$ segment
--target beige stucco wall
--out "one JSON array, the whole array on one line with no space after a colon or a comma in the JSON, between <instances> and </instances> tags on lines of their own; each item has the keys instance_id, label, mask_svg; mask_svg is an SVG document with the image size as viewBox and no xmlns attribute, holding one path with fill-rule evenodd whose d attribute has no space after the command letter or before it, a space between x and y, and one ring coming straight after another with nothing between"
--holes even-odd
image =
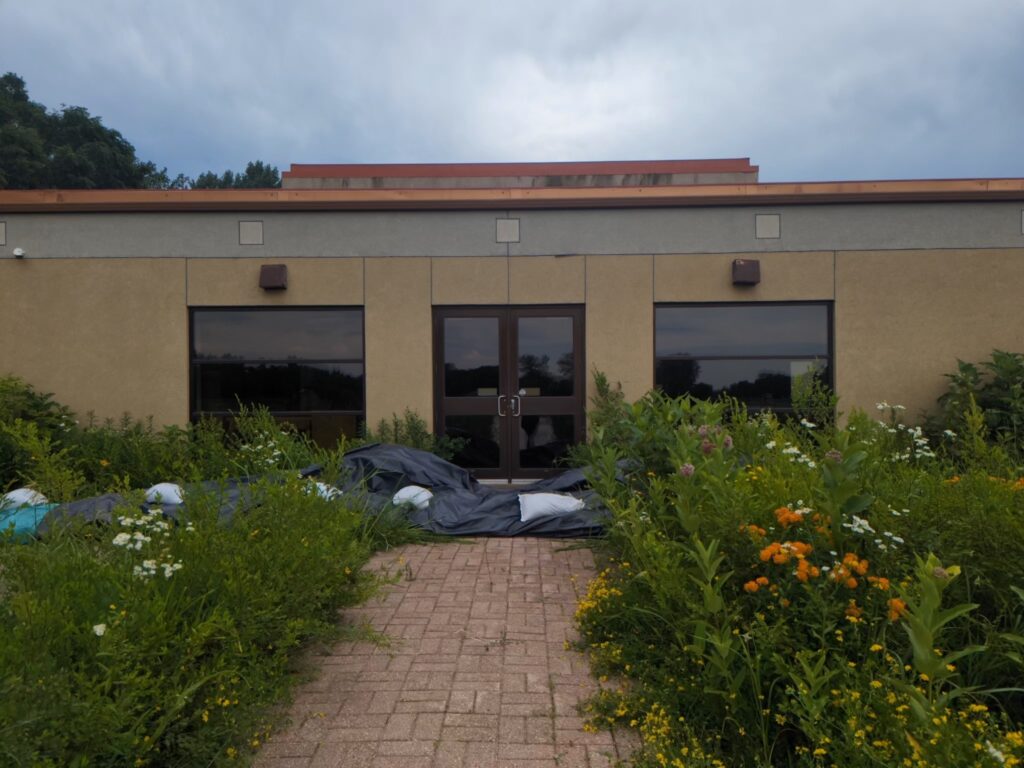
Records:
<instances>
[{"instance_id":1,"label":"beige stucco wall","mask_svg":"<svg viewBox=\"0 0 1024 768\"><path fill-rule=\"evenodd\" d=\"M246 306L363 305L363 259L355 258L324 259L314 258L296 258L285 260L270 260L263 258L227 258L223 259L189 259L187 266L187 301L190 306ZM273 263L285 263L288 268L288 285L286 290L267 291L259 287L260 266Z\"/></svg>"},{"instance_id":2,"label":"beige stucco wall","mask_svg":"<svg viewBox=\"0 0 1024 768\"><path fill-rule=\"evenodd\" d=\"M579 256L553 257L549 255L535 257L513 257L509 259L509 273L510 277L509 300L511 304L581 304L585 302L586 292L586 262L585 257Z\"/></svg>"},{"instance_id":3,"label":"beige stucco wall","mask_svg":"<svg viewBox=\"0 0 1024 768\"><path fill-rule=\"evenodd\" d=\"M100 418L116 418L127 412L140 419L151 415L157 425L186 422L188 415L188 323L185 302L185 259L0 260L0 284L4 289L0 307L0 372L17 374L42 391L53 392L58 400L73 408L82 419L91 410Z\"/></svg>"},{"instance_id":4,"label":"beige stucco wall","mask_svg":"<svg viewBox=\"0 0 1024 768\"><path fill-rule=\"evenodd\" d=\"M508 261L506 257L491 257L434 258L429 260L430 274L430 298L435 305L504 304L508 302Z\"/></svg>"},{"instance_id":5,"label":"beige stucco wall","mask_svg":"<svg viewBox=\"0 0 1024 768\"><path fill-rule=\"evenodd\" d=\"M369 425L374 428L378 421L395 413L400 414L408 406L433 425L432 326L430 260L425 258L380 258L367 260L365 266L365 322L366 417Z\"/></svg>"},{"instance_id":6,"label":"beige stucco wall","mask_svg":"<svg viewBox=\"0 0 1024 768\"><path fill-rule=\"evenodd\" d=\"M659 302L697 302L831 300L834 294L834 255L832 251L815 252L658 255L654 257L654 301ZM734 259L756 259L760 261L761 282L754 286L733 286L732 281L732 263Z\"/></svg>"},{"instance_id":7,"label":"beige stucco wall","mask_svg":"<svg viewBox=\"0 0 1024 768\"><path fill-rule=\"evenodd\" d=\"M81 413L115 418L126 411L140 418L152 415L157 424L182 423L188 418L188 306L365 305L367 416L370 425L408 407L433 421L432 305L586 303L586 357L588 373L596 367L621 384L630 399L641 397L653 384L653 306L656 302L835 300L835 375L842 409L871 408L880 400L903 403L914 414L933 405L957 359L985 360L993 348L1024 350L1024 319L1019 290L1024 283L1024 249L761 252L762 282L753 288L731 286L731 259L755 256L749 253L723 254L333 258L150 258L0 259L0 282L5 292L0 308L0 371L16 373ZM260 264L287 262L290 286L282 293L258 289Z\"/></svg>"},{"instance_id":8,"label":"beige stucco wall","mask_svg":"<svg viewBox=\"0 0 1024 768\"><path fill-rule=\"evenodd\" d=\"M837 284L835 314L836 382L844 412L856 407L874 412L874 405L882 400L907 406L912 419L923 409L935 409L935 400L944 390L944 374L954 371L957 358L975 362L988 359L993 348L1014 351L1024 350L1024 309L1020 298L1024 281L1024 249L838 252L837 257Z\"/></svg>"},{"instance_id":9,"label":"beige stucco wall","mask_svg":"<svg viewBox=\"0 0 1024 768\"><path fill-rule=\"evenodd\" d=\"M639 398L653 387L653 256L587 256L586 261L586 357L588 368L588 398L593 395L593 382L590 373L595 368L605 374L611 382L621 384L625 396L631 400Z\"/></svg>"}]
</instances>

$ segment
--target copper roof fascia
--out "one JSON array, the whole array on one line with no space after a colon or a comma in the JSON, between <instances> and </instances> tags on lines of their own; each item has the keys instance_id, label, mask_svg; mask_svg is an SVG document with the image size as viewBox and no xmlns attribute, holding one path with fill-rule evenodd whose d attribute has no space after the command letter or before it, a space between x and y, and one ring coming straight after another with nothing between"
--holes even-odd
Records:
<instances>
[{"instance_id":1,"label":"copper roof fascia","mask_svg":"<svg viewBox=\"0 0 1024 768\"><path fill-rule=\"evenodd\" d=\"M377 210L424 210L576 208L803 205L812 204L903 202L968 202L1024 200L1024 178L964 180L784 183L677 186L673 187L565 188L321 190L54 190L0 191L0 213L37 212L147 212Z\"/></svg>"}]
</instances>

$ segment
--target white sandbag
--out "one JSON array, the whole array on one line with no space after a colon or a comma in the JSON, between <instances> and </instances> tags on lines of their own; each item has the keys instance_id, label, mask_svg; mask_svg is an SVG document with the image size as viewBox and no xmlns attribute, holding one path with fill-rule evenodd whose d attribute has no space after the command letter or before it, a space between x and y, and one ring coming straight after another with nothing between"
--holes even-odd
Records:
<instances>
[{"instance_id":1,"label":"white sandbag","mask_svg":"<svg viewBox=\"0 0 1024 768\"><path fill-rule=\"evenodd\" d=\"M5 494L0 501L0 508L9 507L13 507L34 506L48 503L48 499L40 493L30 488L17 488Z\"/></svg>"},{"instance_id":2,"label":"white sandbag","mask_svg":"<svg viewBox=\"0 0 1024 768\"><path fill-rule=\"evenodd\" d=\"M318 481L314 483L317 494L321 497L327 500L332 500L341 497L342 493L339 489Z\"/></svg>"},{"instance_id":3,"label":"white sandbag","mask_svg":"<svg viewBox=\"0 0 1024 768\"><path fill-rule=\"evenodd\" d=\"M525 493L519 494L520 516L522 522L528 522L540 517L561 515L582 510L585 506L583 501L567 494L547 493Z\"/></svg>"},{"instance_id":4,"label":"white sandbag","mask_svg":"<svg viewBox=\"0 0 1024 768\"><path fill-rule=\"evenodd\" d=\"M145 497L148 504L160 504L179 505L183 503L183 489L177 484L164 482L156 484L148 489Z\"/></svg>"},{"instance_id":5,"label":"white sandbag","mask_svg":"<svg viewBox=\"0 0 1024 768\"><path fill-rule=\"evenodd\" d=\"M429 490L420 486L411 485L402 488L394 494L392 501L394 505L411 504L417 509L425 509L429 504L434 494Z\"/></svg>"}]
</instances>

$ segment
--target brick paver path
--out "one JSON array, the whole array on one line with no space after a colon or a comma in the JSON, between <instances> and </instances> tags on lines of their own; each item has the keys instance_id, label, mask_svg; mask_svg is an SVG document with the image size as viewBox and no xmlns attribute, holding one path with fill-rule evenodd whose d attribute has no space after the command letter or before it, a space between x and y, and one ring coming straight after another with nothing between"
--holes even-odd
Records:
<instances>
[{"instance_id":1,"label":"brick paver path","mask_svg":"<svg viewBox=\"0 0 1024 768\"><path fill-rule=\"evenodd\" d=\"M572 542L519 538L409 546L376 556L370 566L400 574L402 579L366 604L346 612L347 621L370 624L394 639L389 648L363 642L338 644L323 660L319 677L299 689L292 708L290 729L274 735L255 762L258 768L590 768L610 766L633 751L629 733L585 733L576 705L597 687L582 656L564 646L573 636L572 618L579 594L595 571L592 555L588 549L566 549Z\"/></svg>"}]
</instances>

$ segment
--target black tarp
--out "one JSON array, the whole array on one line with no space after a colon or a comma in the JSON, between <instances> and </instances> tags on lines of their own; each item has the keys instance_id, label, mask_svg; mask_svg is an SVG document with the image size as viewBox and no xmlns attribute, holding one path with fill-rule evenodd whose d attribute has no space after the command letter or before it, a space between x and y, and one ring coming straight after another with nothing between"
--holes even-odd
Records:
<instances>
[{"instance_id":1,"label":"black tarp","mask_svg":"<svg viewBox=\"0 0 1024 768\"><path fill-rule=\"evenodd\" d=\"M491 488L476 481L469 472L428 452L395 445L373 444L346 453L343 462L344 478L340 485L343 490L354 491L363 483L374 507L380 509L390 505L394 493L410 484L430 489L434 496L425 510L413 509L407 514L411 522L434 533L458 536L518 536L581 537L598 535L602 532L605 512L594 492L588 489L584 473L577 469L571 469L541 481L509 490ZM580 511L539 517L524 523L520 517L519 495L525 493L563 493L584 501L586 507Z\"/></svg>"},{"instance_id":2,"label":"black tarp","mask_svg":"<svg viewBox=\"0 0 1024 768\"><path fill-rule=\"evenodd\" d=\"M469 472L428 452L397 445L373 444L354 449L344 455L340 478L320 478L345 494L363 496L376 513L391 508L393 495L403 487L414 485L428 488L434 495L426 509L416 509L409 505L403 506L410 522L433 533L457 536L517 536L578 537L600 535L606 515L596 494L588 489L583 471L572 469L538 482L508 490L491 488L476 481ZM39 525L38 534L44 535L60 523L73 520L105 524L112 523L114 510L129 504L122 495L107 494L60 505L50 511ZM209 481L184 488L186 503L190 491L219 494L220 520L225 523L257 502L250 485L258 478L240 478L221 481ZM520 518L519 496L523 493L561 493L583 500L586 506L579 511L542 516L525 523ZM166 518L178 520L185 504L143 504L141 510L159 509ZM310 467L299 472L302 477L314 477L320 474L320 467Z\"/></svg>"}]
</instances>

